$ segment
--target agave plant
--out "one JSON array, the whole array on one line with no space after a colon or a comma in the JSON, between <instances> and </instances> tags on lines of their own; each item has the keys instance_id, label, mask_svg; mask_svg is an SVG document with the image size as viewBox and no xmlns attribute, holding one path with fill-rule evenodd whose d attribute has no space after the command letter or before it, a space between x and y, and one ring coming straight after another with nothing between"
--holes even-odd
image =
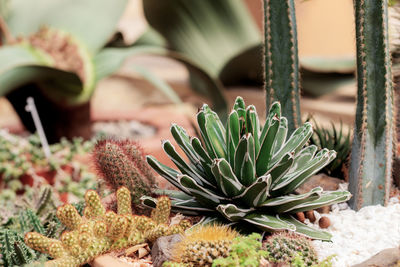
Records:
<instances>
[{"instance_id":1,"label":"agave plant","mask_svg":"<svg viewBox=\"0 0 400 267\"><path fill-rule=\"evenodd\" d=\"M351 196L347 191L324 192L319 186L304 194L293 194L294 190L304 183L310 176L331 162L336 156L336 151L325 149L319 150L315 145L305 146L313 132L311 124L307 122L287 137L288 126L286 117L281 116L281 108L278 102L272 104L265 125L261 127L255 107L251 105L246 108L243 99L239 97L236 101L225 128L217 115L205 104L197 114L197 120L202 140L196 137L189 137L183 128L172 124L171 131L174 138L189 160L189 164L182 158L170 141L163 141L163 149L180 171L175 170L166 166L150 155L146 159L152 168L181 191L165 191L172 199L173 210L184 214L213 216L231 223L248 223L257 227L264 231L273 231L286 230L295 231L314 239L329 240L330 234L310 227L300 222L294 217L295 213L305 211L348 200ZM146 196L142 198L143 204L155 207L155 199Z\"/></svg>"}]
</instances>

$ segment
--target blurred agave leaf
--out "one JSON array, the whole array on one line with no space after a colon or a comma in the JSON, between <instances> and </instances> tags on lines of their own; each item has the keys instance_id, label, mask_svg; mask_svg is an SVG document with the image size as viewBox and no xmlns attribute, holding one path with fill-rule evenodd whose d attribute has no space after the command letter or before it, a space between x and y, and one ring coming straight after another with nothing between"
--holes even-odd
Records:
<instances>
[{"instance_id":1,"label":"blurred agave leaf","mask_svg":"<svg viewBox=\"0 0 400 267\"><path fill-rule=\"evenodd\" d=\"M28 46L19 45L17 46L5 46L0 49L0 95L4 95L8 93L13 89L32 81L39 82L45 80L55 83L58 80L70 85L70 88L79 88L73 92L69 92L73 94L79 95L83 89L83 85L81 80L75 73L53 68L50 65L48 57L33 48Z\"/></svg>"},{"instance_id":2,"label":"blurred agave leaf","mask_svg":"<svg viewBox=\"0 0 400 267\"><path fill-rule=\"evenodd\" d=\"M23 0L12 0L10 3L10 11L7 19L7 23L10 30L15 36L25 36L33 34L39 30L41 26L46 26L59 29L68 32L85 44L92 55L104 46L115 31L118 21L122 14L126 6L127 0L115 0L111 1L107 0L44 0L29 1Z\"/></svg>"},{"instance_id":3,"label":"blurred agave leaf","mask_svg":"<svg viewBox=\"0 0 400 267\"><path fill-rule=\"evenodd\" d=\"M168 83L158 77L148 70L138 65L134 65L133 64L132 69L139 74L160 91L169 98L172 102L177 103L182 103L181 99L180 98L170 86Z\"/></svg>"},{"instance_id":4,"label":"blurred agave leaf","mask_svg":"<svg viewBox=\"0 0 400 267\"><path fill-rule=\"evenodd\" d=\"M205 84L206 92L203 94L210 98L217 113L222 116L226 116L227 105L225 97L223 93L222 85L218 80L214 80L207 72L190 59L181 54L169 50L164 48L148 45L135 45L125 48L105 48L93 59L96 67L96 79L99 80L109 75L119 68L126 57L139 54L145 54L168 57L175 59L185 65L191 73Z\"/></svg>"},{"instance_id":5,"label":"blurred agave leaf","mask_svg":"<svg viewBox=\"0 0 400 267\"><path fill-rule=\"evenodd\" d=\"M303 57L300 61L301 66L302 82L303 91L313 96L321 96L327 94L350 84L355 83L354 73L356 65L355 59L354 57L332 58L332 59L313 57Z\"/></svg>"},{"instance_id":6,"label":"blurred agave leaf","mask_svg":"<svg viewBox=\"0 0 400 267\"><path fill-rule=\"evenodd\" d=\"M259 74L257 78L261 83L261 36L259 31L244 3L240 0L204 0L200 1L168 0L161 1L153 0L144 0L143 4L145 15L150 25L164 37L169 49L180 53L189 58L215 79L221 79L224 84L230 84L234 82L252 79ZM198 83L198 79L192 79L192 84L199 93L204 93L205 87Z\"/></svg>"}]
</instances>

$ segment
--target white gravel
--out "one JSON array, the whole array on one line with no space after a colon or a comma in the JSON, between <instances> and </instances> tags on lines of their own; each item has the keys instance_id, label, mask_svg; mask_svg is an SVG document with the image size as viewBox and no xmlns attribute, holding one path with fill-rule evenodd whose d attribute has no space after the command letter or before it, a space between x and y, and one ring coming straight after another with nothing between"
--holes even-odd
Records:
<instances>
[{"instance_id":1,"label":"white gravel","mask_svg":"<svg viewBox=\"0 0 400 267\"><path fill-rule=\"evenodd\" d=\"M328 214L323 214L331 220L331 226L326 230L333 235L332 242L313 241L319 257L322 260L331 255L337 255L333 260L333 267L345 267L360 263L368 259L377 253L385 249L398 247L400 244L400 204L398 198L391 198L387 207L383 207L380 205L365 207L356 212L352 210L344 203L332 206L332 211ZM321 215L316 214L318 218Z\"/></svg>"}]
</instances>

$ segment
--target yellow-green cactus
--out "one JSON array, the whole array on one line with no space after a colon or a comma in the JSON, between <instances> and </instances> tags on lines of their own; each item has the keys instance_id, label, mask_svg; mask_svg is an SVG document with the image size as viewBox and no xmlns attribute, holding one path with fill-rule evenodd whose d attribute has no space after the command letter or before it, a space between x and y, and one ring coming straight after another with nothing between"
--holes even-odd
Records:
<instances>
[{"instance_id":1,"label":"yellow-green cactus","mask_svg":"<svg viewBox=\"0 0 400 267\"><path fill-rule=\"evenodd\" d=\"M159 204L154 212L159 221L143 216L130 215L131 207L130 192L124 186L117 191L118 213L111 211L107 211L101 203L100 197L95 191L90 190L85 194L86 208L82 218L72 205L67 204L58 208L57 215L61 222L69 229L62 234L60 240L48 238L38 233L34 232L27 233L25 237L25 243L30 247L36 250L50 255L54 260L47 262L47 266L69 266L73 267L82 265L89 262L99 255L115 250L120 250L136 244L155 241L158 237L178 233L182 233L186 228L191 227L187 220L183 220L178 224L170 226L167 224L169 216L170 206L170 200L166 197L160 197ZM161 221L166 223L159 223Z\"/></svg>"},{"instance_id":2,"label":"yellow-green cactus","mask_svg":"<svg viewBox=\"0 0 400 267\"><path fill-rule=\"evenodd\" d=\"M159 224L168 223L171 209L171 203L168 197L166 196L163 196L159 197L157 202L156 207L152 212L151 214L151 218L157 223Z\"/></svg>"},{"instance_id":3,"label":"yellow-green cactus","mask_svg":"<svg viewBox=\"0 0 400 267\"><path fill-rule=\"evenodd\" d=\"M229 253L232 242L239 234L235 231L227 226L213 225L207 225L205 226L200 226L196 227L191 231L185 234L180 242L175 245L173 252L174 257L173 260L178 263L185 264L189 266L211 266L214 259L221 257L227 257Z\"/></svg>"}]
</instances>

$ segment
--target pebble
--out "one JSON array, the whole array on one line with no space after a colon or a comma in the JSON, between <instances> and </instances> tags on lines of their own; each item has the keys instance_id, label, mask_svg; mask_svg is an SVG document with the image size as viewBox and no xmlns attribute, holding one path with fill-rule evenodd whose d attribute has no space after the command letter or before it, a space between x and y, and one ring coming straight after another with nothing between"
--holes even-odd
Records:
<instances>
[{"instance_id":1,"label":"pebble","mask_svg":"<svg viewBox=\"0 0 400 267\"><path fill-rule=\"evenodd\" d=\"M357 212L350 209L346 203L337 204L332 206L332 211L328 214L323 214L331 221L331 226L324 230L332 233L332 242L325 242L317 240L313 241L313 244L321 261L330 255L336 255L332 261L334 267L348 267L363 262L377 253L385 249L398 247L400 244L400 204L398 198L391 198L387 207L383 207L380 205L364 207ZM306 223L320 229L317 223L312 224L306 219Z\"/></svg>"}]
</instances>

